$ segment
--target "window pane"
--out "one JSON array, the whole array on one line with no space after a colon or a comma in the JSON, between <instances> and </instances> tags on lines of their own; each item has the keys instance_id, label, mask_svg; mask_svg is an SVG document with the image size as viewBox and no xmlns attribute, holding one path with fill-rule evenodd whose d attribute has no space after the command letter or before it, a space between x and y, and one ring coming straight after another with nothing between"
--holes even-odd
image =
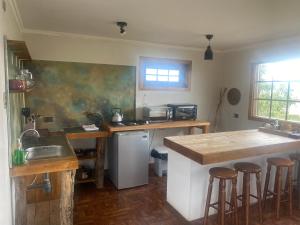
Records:
<instances>
[{"instance_id":1,"label":"window pane","mask_svg":"<svg viewBox=\"0 0 300 225\"><path fill-rule=\"evenodd\" d=\"M258 80L263 81L272 81L272 74L268 71L268 67L267 65L269 64L260 64L258 67Z\"/></svg>"},{"instance_id":2,"label":"window pane","mask_svg":"<svg viewBox=\"0 0 300 225\"><path fill-rule=\"evenodd\" d=\"M300 82L291 82L290 85L290 90L289 99L296 100L300 100Z\"/></svg>"},{"instance_id":3,"label":"window pane","mask_svg":"<svg viewBox=\"0 0 300 225\"><path fill-rule=\"evenodd\" d=\"M139 88L147 90L155 90L159 89L164 90L173 90L177 89L188 90L190 86L190 72L192 67L192 61L179 60L171 59L151 58L147 57L140 57L139 73L139 77L142 82L139 82Z\"/></svg>"},{"instance_id":4,"label":"window pane","mask_svg":"<svg viewBox=\"0 0 300 225\"><path fill-rule=\"evenodd\" d=\"M255 93L254 100L254 108L256 115L261 117L263 116L268 117L268 108L270 105L267 100L271 98L271 112L270 117L276 119L287 120L291 120L295 121L300 122L300 59L295 59L275 62L260 64L258 65L257 70L256 79L254 87L255 88L254 93ZM265 101L261 100L265 98Z\"/></svg>"},{"instance_id":5,"label":"window pane","mask_svg":"<svg viewBox=\"0 0 300 225\"><path fill-rule=\"evenodd\" d=\"M285 100L287 99L288 89L288 82L274 82L273 85L273 94L272 99L277 100Z\"/></svg>"},{"instance_id":6,"label":"window pane","mask_svg":"<svg viewBox=\"0 0 300 225\"><path fill-rule=\"evenodd\" d=\"M172 82L179 82L179 77L177 76L169 76L169 81Z\"/></svg>"},{"instance_id":7,"label":"window pane","mask_svg":"<svg viewBox=\"0 0 300 225\"><path fill-rule=\"evenodd\" d=\"M168 75L168 70L158 69L158 75Z\"/></svg>"},{"instance_id":8,"label":"window pane","mask_svg":"<svg viewBox=\"0 0 300 225\"><path fill-rule=\"evenodd\" d=\"M158 75L158 81L168 81L168 76Z\"/></svg>"},{"instance_id":9,"label":"window pane","mask_svg":"<svg viewBox=\"0 0 300 225\"><path fill-rule=\"evenodd\" d=\"M280 119L285 120L286 111L287 103L286 101L272 101L272 107L271 118Z\"/></svg>"},{"instance_id":10,"label":"window pane","mask_svg":"<svg viewBox=\"0 0 300 225\"><path fill-rule=\"evenodd\" d=\"M272 82L258 82L257 85L257 98L270 99L271 97Z\"/></svg>"},{"instance_id":11,"label":"window pane","mask_svg":"<svg viewBox=\"0 0 300 225\"><path fill-rule=\"evenodd\" d=\"M300 78L299 74L300 72L300 60L298 59L292 59L294 60L289 60L278 62L272 63L274 64L276 68L275 67L276 72L280 73L280 76L278 76L278 80L299 80Z\"/></svg>"},{"instance_id":12,"label":"window pane","mask_svg":"<svg viewBox=\"0 0 300 225\"><path fill-rule=\"evenodd\" d=\"M178 76L179 76L179 70L169 70L169 75Z\"/></svg>"},{"instance_id":13,"label":"window pane","mask_svg":"<svg viewBox=\"0 0 300 225\"><path fill-rule=\"evenodd\" d=\"M157 74L157 69L150 68L146 68L146 74L155 74L153 75Z\"/></svg>"},{"instance_id":14,"label":"window pane","mask_svg":"<svg viewBox=\"0 0 300 225\"><path fill-rule=\"evenodd\" d=\"M288 120L296 121L300 122L300 103L298 102L291 102L290 104L289 102L288 116Z\"/></svg>"},{"instance_id":15,"label":"window pane","mask_svg":"<svg viewBox=\"0 0 300 225\"><path fill-rule=\"evenodd\" d=\"M270 107L270 101L266 100L257 100L256 102L255 100L256 106L256 115L260 117L267 117L267 118L269 117Z\"/></svg>"},{"instance_id":16,"label":"window pane","mask_svg":"<svg viewBox=\"0 0 300 225\"><path fill-rule=\"evenodd\" d=\"M157 76L155 75L146 75L146 80L149 81L156 81L157 80Z\"/></svg>"}]
</instances>

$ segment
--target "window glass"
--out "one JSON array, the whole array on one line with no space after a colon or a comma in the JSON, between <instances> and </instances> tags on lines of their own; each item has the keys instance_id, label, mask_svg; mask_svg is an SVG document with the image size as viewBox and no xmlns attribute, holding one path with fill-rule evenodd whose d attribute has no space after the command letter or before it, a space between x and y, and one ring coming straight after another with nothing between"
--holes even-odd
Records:
<instances>
[{"instance_id":1,"label":"window glass","mask_svg":"<svg viewBox=\"0 0 300 225\"><path fill-rule=\"evenodd\" d=\"M191 61L187 61L166 59L153 58L141 57L140 60L140 89L164 89L168 90L177 89L188 90L190 87L190 82L191 65Z\"/></svg>"},{"instance_id":2,"label":"window glass","mask_svg":"<svg viewBox=\"0 0 300 225\"><path fill-rule=\"evenodd\" d=\"M257 117L271 119L287 120L288 121L300 122L300 59L289 60L269 63L257 64L254 76L251 102L250 107L251 117Z\"/></svg>"}]
</instances>

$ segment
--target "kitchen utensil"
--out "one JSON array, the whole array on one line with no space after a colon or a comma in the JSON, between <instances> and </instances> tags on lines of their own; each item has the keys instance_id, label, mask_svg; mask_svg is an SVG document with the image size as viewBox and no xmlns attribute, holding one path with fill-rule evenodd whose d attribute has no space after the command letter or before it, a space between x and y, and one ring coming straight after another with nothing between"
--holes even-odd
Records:
<instances>
[{"instance_id":1,"label":"kitchen utensil","mask_svg":"<svg viewBox=\"0 0 300 225\"><path fill-rule=\"evenodd\" d=\"M11 90L22 91L26 89L26 82L25 80L17 79L10 79L9 82L9 89Z\"/></svg>"},{"instance_id":2,"label":"kitchen utensil","mask_svg":"<svg viewBox=\"0 0 300 225\"><path fill-rule=\"evenodd\" d=\"M27 119L30 115L30 108L28 107L23 107L21 110L22 115Z\"/></svg>"},{"instance_id":3,"label":"kitchen utensil","mask_svg":"<svg viewBox=\"0 0 300 225\"><path fill-rule=\"evenodd\" d=\"M123 114L121 113L121 109L119 108L113 108L112 111L113 116L112 117L112 122L117 123L118 123L122 122L123 118Z\"/></svg>"},{"instance_id":4,"label":"kitchen utensil","mask_svg":"<svg viewBox=\"0 0 300 225\"><path fill-rule=\"evenodd\" d=\"M23 69L20 71L20 75L19 76L21 79L26 81L26 88L32 88L34 86L35 82L34 82L32 73L27 69Z\"/></svg>"}]
</instances>

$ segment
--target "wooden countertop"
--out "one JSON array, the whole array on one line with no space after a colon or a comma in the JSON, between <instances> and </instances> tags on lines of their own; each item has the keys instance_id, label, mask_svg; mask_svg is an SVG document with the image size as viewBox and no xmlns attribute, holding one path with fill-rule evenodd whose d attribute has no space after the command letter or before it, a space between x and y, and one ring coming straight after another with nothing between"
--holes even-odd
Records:
<instances>
[{"instance_id":1,"label":"wooden countertop","mask_svg":"<svg viewBox=\"0 0 300 225\"><path fill-rule=\"evenodd\" d=\"M296 149L294 150L300 149L300 140L262 132L255 130L243 130L241 131L225 132L183 136L168 137L164 138L164 144L168 147L177 152L201 164L209 164L239 159L273 153L277 153Z\"/></svg>"},{"instance_id":2,"label":"wooden countertop","mask_svg":"<svg viewBox=\"0 0 300 225\"><path fill-rule=\"evenodd\" d=\"M64 147L65 151L68 151L66 155L66 156L59 157L53 158L36 160L28 161L23 165L17 166L13 166L10 170L10 177L24 176L36 174L40 174L50 172L57 172L69 170L74 170L78 168L78 161L72 147L66 137L62 135L60 136L53 136L49 137L49 141L50 139L52 144L61 145Z\"/></svg>"},{"instance_id":3,"label":"wooden countertop","mask_svg":"<svg viewBox=\"0 0 300 225\"><path fill-rule=\"evenodd\" d=\"M109 133L126 131L143 130L160 129L179 128L190 128L195 127L204 128L206 133L210 124L210 123L206 121L192 120L186 120L184 121L174 121L158 123L154 123L141 125L127 126L113 126L108 124L107 123L106 128L109 132Z\"/></svg>"}]
</instances>

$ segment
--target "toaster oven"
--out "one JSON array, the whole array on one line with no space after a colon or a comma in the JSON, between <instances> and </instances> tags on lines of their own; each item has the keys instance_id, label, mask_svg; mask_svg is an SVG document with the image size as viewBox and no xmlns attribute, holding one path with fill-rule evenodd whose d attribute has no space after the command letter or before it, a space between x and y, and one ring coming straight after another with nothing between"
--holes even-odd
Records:
<instances>
[{"instance_id":1,"label":"toaster oven","mask_svg":"<svg viewBox=\"0 0 300 225\"><path fill-rule=\"evenodd\" d=\"M168 104L167 106L171 108L172 108L172 119L175 120L196 120L197 118L197 105L193 104Z\"/></svg>"},{"instance_id":2,"label":"toaster oven","mask_svg":"<svg viewBox=\"0 0 300 225\"><path fill-rule=\"evenodd\" d=\"M168 121L172 119L172 108L171 108L167 106L154 106L152 107L143 107L143 120L149 121L152 122L161 122Z\"/></svg>"}]
</instances>

